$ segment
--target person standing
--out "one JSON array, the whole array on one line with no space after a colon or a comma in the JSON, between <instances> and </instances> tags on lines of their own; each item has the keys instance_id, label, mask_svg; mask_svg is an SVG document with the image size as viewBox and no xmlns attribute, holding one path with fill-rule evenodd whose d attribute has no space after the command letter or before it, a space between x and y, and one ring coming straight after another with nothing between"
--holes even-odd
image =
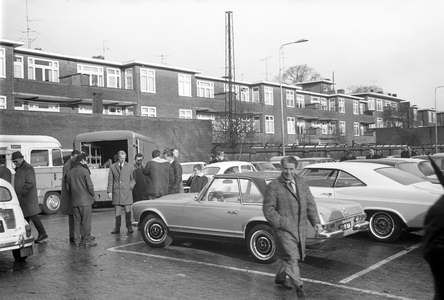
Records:
<instances>
[{"instance_id":1,"label":"person standing","mask_svg":"<svg viewBox=\"0 0 444 300\"><path fill-rule=\"evenodd\" d=\"M368 149L368 156L367 154L366 159L376 159L381 157L378 157L375 153L374 149L373 148L369 148L371 149Z\"/></svg>"},{"instance_id":2,"label":"person standing","mask_svg":"<svg viewBox=\"0 0 444 300\"><path fill-rule=\"evenodd\" d=\"M16 165L15 171L14 188L16 193L25 218L27 222L32 221L38 232L38 236L35 242L38 243L48 238L46 231L38 215L40 211L38 200L36 182L35 170L30 164L25 161L21 152L17 151L12 154L12 162Z\"/></svg>"},{"instance_id":3,"label":"person standing","mask_svg":"<svg viewBox=\"0 0 444 300\"><path fill-rule=\"evenodd\" d=\"M143 175L147 176L148 192L148 196L150 200L158 198L168 194L169 189L170 181L172 182L174 175L171 165L167 160L160 157L161 152L158 150L153 150L152 155L153 159L148 162L143 170Z\"/></svg>"},{"instance_id":4,"label":"person standing","mask_svg":"<svg viewBox=\"0 0 444 300\"><path fill-rule=\"evenodd\" d=\"M70 194L67 190L66 183L66 175L73 167L75 157L81 152L74 150L71 152L70 159L63 165L62 174L62 184L60 209L63 214L68 215L69 235L69 241L74 243L74 223L73 208L71 199Z\"/></svg>"},{"instance_id":5,"label":"person standing","mask_svg":"<svg viewBox=\"0 0 444 300\"><path fill-rule=\"evenodd\" d=\"M6 158L2 157L0 159L0 178L4 179L10 183L11 183L12 179L12 175L10 170L6 167Z\"/></svg>"},{"instance_id":6,"label":"person standing","mask_svg":"<svg viewBox=\"0 0 444 300\"><path fill-rule=\"evenodd\" d=\"M199 164L197 164L193 166L193 174L188 178L187 182L187 186L190 186L190 193L199 193L208 182L208 178L202 172L202 166Z\"/></svg>"},{"instance_id":7,"label":"person standing","mask_svg":"<svg viewBox=\"0 0 444 300\"><path fill-rule=\"evenodd\" d=\"M345 155L346 156L341 157L340 159L341 163L343 161L352 160L356 160L356 158L351 151L347 151Z\"/></svg>"},{"instance_id":8,"label":"person standing","mask_svg":"<svg viewBox=\"0 0 444 300\"><path fill-rule=\"evenodd\" d=\"M136 185L134 187L132 191L133 197L133 201L135 204L135 202L148 199L147 186L147 177L143 175L143 168L144 170L143 161L144 157L142 153L138 153L135 155L134 172L134 177L136 181Z\"/></svg>"},{"instance_id":9,"label":"person standing","mask_svg":"<svg viewBox=\"0 0 444 300\"><path fill-rule=\"evenodd\" d=\"M170 163L173 171L173 176L174 174L172 181L170 181L169 190L169 194L172 194L179 193L183 192L182 173L182 167L175 157L174 156L172 150L168 149L167 148L164 152L165 159Z\"/></svg>"},{"instance_id":10,"label":"person standing","mask_svg":"<svg viewBox=\"0 0 444 300\"><path fill-rule=\"evenodd\" d=\"M122 208L124 208L126 225L129 234L134 232L131 226L131 206L133 203L132 190L136 183L134 176L134 166L129 164L125 161L126 157L126 153L122 150L118 152L118 160L116 163L112 164L109 171L107 191L109 199L111 199L115 209L115 227L111 233L114 234L120 233L121 221Z\"/></svg>"},{"instance_id":11,"label":"person standing","mask_svg":"<svg viewBox=\"0 0 444 300\"><path fill-rule=\"evenodd\" d=\"M323 231L320 221L316 204L308 186L296 172L297 160L292 156L282 158L281 162L282 168L281 175L270 183L266 188L263 206L263 212L265 217L272 227L276 241L276 255L279 260L279 264L275 279L276 284L290 290L295 288L299 298L305 296L299 270L298 260L303 261L305 256L305 244L308 222L314 227L316 232L319 233ZM288 276L292 285L290 285L286 278Z\"/></svg>"},{"instance_id":12,"label":"person standing","mask_svg":"<svg viewBox=\"0 0 444 300\"><path fill-rule=\"evenodd\" d=\"M86 154L81 153L70 159L72 160L72 169L66 174L66 189L69 194L73 212L74 226L74 242L76 247L80 246L82 241L85 247L88 246L92 247L97 245L91 236L92 206L94 202L94 187L90 177L89 171L86 167Z\"/></svg>"},{"instance_id":13,"label":"person standing","mask_svg":"<svg viewBox=\"0 0 444 300\"><path fill-rule=\"evenodd\" d=\"M410 158L411 156L410 147L404 147L401 152L400 157L403 158Z\"/></svg>"}]
</instances>

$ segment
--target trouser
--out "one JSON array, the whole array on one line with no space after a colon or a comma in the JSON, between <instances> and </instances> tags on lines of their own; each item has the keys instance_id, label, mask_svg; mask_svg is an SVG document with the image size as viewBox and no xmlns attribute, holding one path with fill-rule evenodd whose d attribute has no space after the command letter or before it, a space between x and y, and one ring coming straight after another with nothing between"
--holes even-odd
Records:
<instances>
[{"instance_id":1,"label":"trouser","mask_svg":"<svg viewBox=\"0 0 444 300\"><path fill-rule=\"evenodd\" d=\"M72 239L74 238L74 217L71 213L69 216L68 214L69 230L69 238Z\"/></svg>"},{"instance_id":2,"label":"trouser","mask_svg":"<svg viewBox=\"0 0 444 300\"><path fill-rule=\"evenodd\" d=\"M284 259L286 260L281 259L279 262L278 269L275 277L275 281L280 282L285 281L286 279L287 274L289 278L291 283L293 284L296 289L300 288L303 284L300 278L300 272L297 259Z\"/></svg>"},{"instance_id":3,"label":"trouser","mask_svg":"<svg viewBox=\"0 0 444 300\"><path fill-rule=\"evenodd\" d=\"M25 220L29 223L30 219L32 221L34 225L38 232L38 235L45 235L46 233L46 231L38 215L35 215L31 216L25 217Z\"/></svg>"},{"instance_id":4,"label":"trouser","mask_svg":"<svg viewBox=\"0 0 444 300\"><path fill-rule=\"evenodd\" d=\"M77 244L82 241L82 237L85 242L91 241L91 229L92 209L92 205L88 205L84 206L73 207L74 229L74 240Z\"/></svg>"},{"instance_id":5,"label":"trouser","mask_svg":"<svg viewBox=\"0 0 444 300\"><path fill-rule=\"evenodd\" d=\"M131 228L131 205L115 205L115 215L116 219L121 216L122 211L122 207L124 208L126 225L127 228ZM117 223L116 226L117 228ZM120 228L120 225L119 226Z\"/></svg>"},{"instance_id":6,"label":"trouser","mask_svg":"<svg viewBox=\"0 0 444 300\"><path fill-rule=\"evenodd\" d=\"M434 300L444 300L444 284L443 286L444 278L444 247L433 247L428 254L427 260L431 268L432 274L434 279L435 293Z\"/></svg>"}]
</instances>

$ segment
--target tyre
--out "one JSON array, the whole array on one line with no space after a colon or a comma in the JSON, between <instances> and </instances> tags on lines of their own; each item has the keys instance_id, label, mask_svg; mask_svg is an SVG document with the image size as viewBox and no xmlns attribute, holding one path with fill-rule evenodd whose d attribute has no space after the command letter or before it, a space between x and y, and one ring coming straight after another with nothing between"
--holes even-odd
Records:
<instances>
[{"instance_id":1,"label":"tyre","mask_svg":"<svg viewBox=\"0 0 444 300\"><path fill-rule=\"evenodd\" d=\"M164 221L157 215L149 214L142 222L141 231L142 237L146 244L152 247L164 247L170 244L172 241L168 228Z\"/></svg>"},{"instance_id":2,"label":"tyre","mask_svg":"<svg viewBox=\"0 0 444 300\"><path fill-rule=\"evenodd\" d=\"M394 214L389 212L379 211L371 214L369 224L370 222L370 227L368 233L373 240L380 242L388 243L396 241L400 236L402 232L402 222L398 216Z\"/></svg>"},{"instance_id":3,"label":"tyre","mask_svg":"<svg viewBox=\"0 0 444 300\"><path fill-rule=\"evenodd\" d=\"M247 244L248 250L255 260L257 262L265 264L270 264L276 261L275 253L276 249L275 244L275 240L270 226L264 224L260 224L253 227L251 231L248 233Z\"/></svg>"},{"instance_id":4,"label":"tyre","mask_svg":"<svg viewBox=\"0 0 444 300\"><path fill-rule=\"evenodd\" d=\"M61 197L59 193L57 192L49 192L45 195L43 203L42 210L45 214L56 214L60 209L61 201Z\"/></svg>"},{"instance_id":5,"label":"tyre","mask_svg":"<svg viewBox=\"0 0 444 300\"><path fill-rule=\"evenodd\" d=\"M12 249L13 256L15 260L15 261L19 262L24 261L27 259L27 256L21 256L20 251L20 249L14 249L13 251Z\"/></svg>"}]
</instances>

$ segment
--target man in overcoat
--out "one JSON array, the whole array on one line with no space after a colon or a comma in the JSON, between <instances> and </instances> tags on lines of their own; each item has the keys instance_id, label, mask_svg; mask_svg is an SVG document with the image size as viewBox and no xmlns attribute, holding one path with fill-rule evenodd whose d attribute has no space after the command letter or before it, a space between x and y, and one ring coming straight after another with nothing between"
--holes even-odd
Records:
<instances>
[{"instance_id":1,"label":"man in overcoat","mask_svg":"<svg viewBox=\"0 0 444 300\"><path fill-rule=\"evenodd\" d=\"M175 156L174 155L172 150L167 148L164 152L165 159L169 162L170 162L173 172L174 176L172 181L170 181L169 191L169 195L170 194L180 193L183 192L182 171L182 167Z\"/></svg>"},{"instance_id":2,"label":"man in overcoat","mask_svg":"<svg viewBox=\"0 0 444 300\"><path fill-rule=\"evenodd\" d=\"M37 243L49 237L48 236L44 227L38 215L40 212L38 201L35 171L31 165L25 161L21 152L17 151L12 154L12 162L16 165L15 171L14 188L16 193L25 218L27 222L32 221L38 232L38 236L35 242Z\"/></svg>"},{"instance_id":3,"label":"man in overcoat","mask_svg":"<svg viewBox=\"0 0 444 300\"><path fill-rule=\"evenodd\" d=\"M169 183L173 181L174 175L171 165L167 160L160 157L161 152L157 149L152 151L152 155L153 159L148 162L142 172L147 177L148 189L148 195L151 200L155 199L168 194L169 190Z\"/></svg>"},{"instance_id":4,"label":"man in overcoat","mask_svg":"<svg viewBox=\"0 0 444 300\"><path fill-rule=\"evenodd\" d=\"M287 281L286 278L288 276L299 297L305 296L298 266L298 260L304 261L305 253L305 243L307 232L308 220L318 233L323 230L320 221L316 204L307 184L296 173L297 160L293 156L285 157L281 160L282 170L281 175L270 183L266 189L263 205L263 213L267 220L273 228L274 234L276 241L276 255L279 260L279 265L277 273L275 277L275 283L287 289L294 289Z\"/></svg>"},{"instance_id":5,"label":"man in overcoat","mask_svg":"<svg viewBox=\"0 0 444 300\"><path fill-rule=\"evenodd\" d=\"M133 203L132 190L136 183L134 176L134 165L130 164L125 161L126 157L126 153L122 150L118 152L118 161L110 166L107 190L109 200L112 199L112 203L115 208L115 227L111 233L114 234L120 233L122 208L124 208L126 225L128 233L133 233L133 229L131 227L131 206Z\"/></svg>"},{"instance_id":6,"label":"man in overcoat","mask_svg":"<svg viewBox=\"0 0 444 300\"><path fill-rule=\"evenodd\" d=\"M149 199L147 189L148 189L147 184L147 177L143 175L143 168L144 170L143 161L144 157L142 153L138 153L135 155L134 170L134 177L136 181L136 184L132 191L133 197L133 201L134 203L138 201L145 200Z\"/></svg>"},{"instance_id":7,"label":"man in overcoat","mask_svg":"<svg viewBox=\"0 0 444 300\"><path fill-rule=\"evenodd\" d=\"M70 196L72 207L74 223L74 242L77 247L83 242L84 246L96 246L97 244L91 236L91 229L92 207L94 200L94 187L90 177L89 171L86 167L86 154L79 154L72 160L72 169L67 173L66 180L66 189Z\"/></svg>"}]
</instances>

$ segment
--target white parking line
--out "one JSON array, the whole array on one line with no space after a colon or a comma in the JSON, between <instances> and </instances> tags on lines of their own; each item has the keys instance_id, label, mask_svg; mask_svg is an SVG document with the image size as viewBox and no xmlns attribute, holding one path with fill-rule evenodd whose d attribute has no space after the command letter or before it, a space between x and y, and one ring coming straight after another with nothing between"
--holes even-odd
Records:
<instances>
[{"instance_id":1,"label":"white parking line","mask_svg":"<svg viewBox=\"0 0 444 300\"><path fill-rule=\"evenodd\" d=\"M126 247L138 244L145 243L142 241L132 243L110 248L106 250L111 251L145 256L187 263L191 263L201 265L208 266L235 271L271 277L275 277L275 274L233 267L203 262L171 257L163 256L152 254L136 252L137 251L120 250L120 248ZM346 289L363 293L368 294L380 296L387 298L405 300L412 300L414 299L394 295L390 294L350 287L344 285L340 285L332 283L309 279L301 278L304 281L312 283L317 284L335 287L337 288Z\"/></svg>"},{"instance_id":2,"label":"white parking line","mask_svg":"<svg viewBox=\"0 0 444 300\"><path fill-rule=\"evenodd\" d=\"M340 281L339 282L339 283L344 284L349 282L381 266L393 260L410 252L410 251L420 247L422 243L418 243L418 244L412 246L408 249L400 252L371 266L366 269L346 278Z\"/></svg>"}]
</instances>

